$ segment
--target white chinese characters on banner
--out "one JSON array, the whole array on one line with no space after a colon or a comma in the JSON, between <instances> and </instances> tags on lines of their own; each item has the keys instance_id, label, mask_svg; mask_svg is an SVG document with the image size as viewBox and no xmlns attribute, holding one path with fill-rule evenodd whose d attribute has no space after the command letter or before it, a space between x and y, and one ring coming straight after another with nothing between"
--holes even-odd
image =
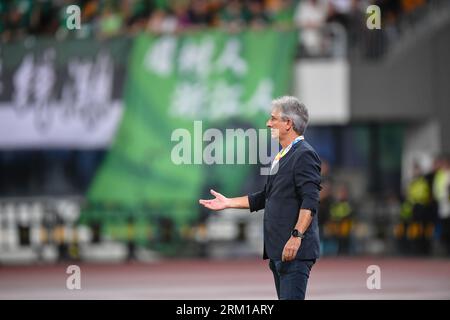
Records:
<instances>
[{"instance_id":1,"label":"white chinese characters on banner","mask_svg":"<svg viewBox=\"0 0 450 320\"><path fill-rule=\"evenodd\" d=\"M176 38L170 36L166 36L157 41L154 45L150 47L144 59L144 65L146 69L159 75L163 77L169 76L173 71L173 66L174 56L176 48L177 42Z\"/></svg>"},{"instance_id":2,"label":"white chinese characters on banner","mask_svg":"<svg viewBox=\"0 0 450 320\"><path fill-rule=\"evenodd\" d=\"M240 56L241 48L241 42L236 39L230 39L226 44L224 49L218 60L217 66L219 71L222 72L228 70L230 70L239 76L245 76L247 73L247 64L245 60Z\"/></svg>"},{"instance_id":3,"label":"white chinese characters on banner","mask_svg":"<svg viewBox=\"0 0 450 320\"><path fill-rule=\"evenodd\" d=\"M196 76L203 78L209 76L211 69L211 63L214 51L214 41L210 38L206 38L199 44L194 43L190 41L186 43L182 46L178 59L179 63L179 71L183 73L192 73Z\"/></svg>"},{"instance_id":4,"label":"white chinese characters on banner","mask_svg":"<svg viewBox=\"0 0 450 320\"><path fill-rule=\"evenodd\" d=\"M185 117L194 119L198 115L202 112L207 101L207 88L200 83L182 82L177 84L172 96L171 105L169 110L169 114L174 117Z\"/></svg>"},{"instance_id":5,"label":"white chinese characters on banner","mask_svg":"<svg viewBox=\"0 0 450 320\"><path fill-rule=\"evenodd\" d=\"M242 43L236 38L229 38L219 52L216 52L217 48L213 38L207 37L197 42L191 39L179 43L179 47L177 51L177 43L173 37L163 37L155 42L149 49L144 59L144 63L147 71L162 77L174 76L177 70L183 81L178 78L170 100L169 115L176 117L181 117L189 119L215 119L236 116L243 112L252 114L261 111L267 112L271 101L274 88L272 79L262 79L247 102L243 101L244 88L239 80L236 84L226 80L222 75L219 80L211 81L208 77L212 74L220 75L229 74L238 79L242 79L248 75L248 64L242 55Z\"/></svg>"},{"instance_id":6,"label":"white chinese characters on banner","mask_svg":"<svg viewBox=\"0 0 450 320\"><path fill-rule=\"evenodd\" d=\"M57 78L56 55L55 49L51 48L44 51L41 55L30 53L26 54L12 75L12 85L11 100L0 102L0 148L61 147L78 147L82 148L105 147L110 144L122 113L122 105L120 101L113 100L112 95L114 66L110 56L105 53L100 52L90 59L70 58L65 67L65 76Z\"/></svg>"}]
</instances>

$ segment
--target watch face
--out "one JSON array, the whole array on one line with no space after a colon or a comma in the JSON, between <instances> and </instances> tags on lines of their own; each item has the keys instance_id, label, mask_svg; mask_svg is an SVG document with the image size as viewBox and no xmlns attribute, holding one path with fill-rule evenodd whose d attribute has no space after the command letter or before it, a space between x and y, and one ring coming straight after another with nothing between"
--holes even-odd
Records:
<instances>
[{"instance_id":1,"label":"watch face","mask_svg":"<svg viewBox=\"0 0 450 320\"><path fill-rule=\"evenodd\" d=\"M296 229L295 228L292 232L292 236L296 237L303 238L303 234L302 234Z\"/></svg>"}]
</instances>

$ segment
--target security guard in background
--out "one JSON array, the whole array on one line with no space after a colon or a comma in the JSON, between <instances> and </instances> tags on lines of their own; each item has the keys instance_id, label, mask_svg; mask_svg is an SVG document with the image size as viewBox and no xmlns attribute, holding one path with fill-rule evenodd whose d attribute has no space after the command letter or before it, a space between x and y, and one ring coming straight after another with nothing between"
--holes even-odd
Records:
<instances>
[{"instance_id":1,"label":"security guard in background","mask_svg":"<svg viewBox=\"0 0 450 320\"><path fill-rule=\"evenodd\" d=\"M425 254L427 255L431 253L431 242L434 231L434 220L431 213L431 190L428 182L422 174L418 164L414 164L413 178L407 188L406 200L403 204L401 213L402 221L397 227L395 232L398 239L405 239L408 243L408 249L407 253L418 254Z\"/></svg>"},{"instance_id":2,"label":"security guard in background","mask_svg":"<svg viewBox=\"0 0 450 320\"><path fill-rule=\"evenodd\" d=\"M353 224L353 209L349 199L349 193L348 188L344 185L340 185L337 190L336 199L331 205L330 210L330 220L327 224L326 229L327 233L334 239L337 245L337 254L347 254L351 253L351 232Z\"/></svg>"}]
</instances>

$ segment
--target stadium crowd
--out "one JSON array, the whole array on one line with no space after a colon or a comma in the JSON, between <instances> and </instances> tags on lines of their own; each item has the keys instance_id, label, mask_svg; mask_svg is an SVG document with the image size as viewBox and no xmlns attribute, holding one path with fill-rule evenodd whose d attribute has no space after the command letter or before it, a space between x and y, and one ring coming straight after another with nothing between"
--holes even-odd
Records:
<instances>
[{"instance_id":1,"label":"stadium crowd","mask_svg":"<svg viewBox=\"0 0 450 320\"><path fill-rule=\"evenodd\" d=\"M2 41L14 41L29 35L44 35L63 39L71 35L66 26L67 15L66 8L71 5L78 5L81 11L81 30L77 33L77 37L107 37L125 34L132 34L145 30L156 33L175 32L208 27L216 27L237 30L241 28L261 28L269 26L302 28L305 45L314 55L320 48L321 42L320 32L327 23L337 23L350 33L350 42L355 40L361 27L365 28L366 10L369 5L376 4L381 8L383 24L392 38L400 29L400 17L409 16L431 0L229 0L100 0L12 0L0 2L0 33Z\"/></svg>"}]
</instances>

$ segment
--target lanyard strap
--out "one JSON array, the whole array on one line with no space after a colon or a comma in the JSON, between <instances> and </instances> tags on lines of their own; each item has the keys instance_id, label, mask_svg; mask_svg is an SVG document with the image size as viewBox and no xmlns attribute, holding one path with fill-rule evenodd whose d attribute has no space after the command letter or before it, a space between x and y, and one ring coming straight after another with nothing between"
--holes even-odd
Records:
<instances>
[{"instance_id":1,"label":"lanyard strap","mask_svg":"<svg viewBox=\"0 0 450 320\"><path fill-rule=\"evenodd\" d=\"M284 149L281 150L276 156L274 161L279 161L283 156L287 154L290 149L297 143L304 139L304 136L302 135L300 136L299 136L289 145Z\"/></svg>"},{"instance_id":2,"label":"lanyard strap","mask_svg":"<svg viewBox=\"0 0 450 320\"><path fill-rule=\"evenodd\" d=\"M300 136L299 136L290 144L285 148L280 151L276 156L273 162L272 163L271 170L272 170L282 157L286 155L292 147L293 146L302 140L304 140L304 136L302 135Z\"/></svg>"}]
</instances>

